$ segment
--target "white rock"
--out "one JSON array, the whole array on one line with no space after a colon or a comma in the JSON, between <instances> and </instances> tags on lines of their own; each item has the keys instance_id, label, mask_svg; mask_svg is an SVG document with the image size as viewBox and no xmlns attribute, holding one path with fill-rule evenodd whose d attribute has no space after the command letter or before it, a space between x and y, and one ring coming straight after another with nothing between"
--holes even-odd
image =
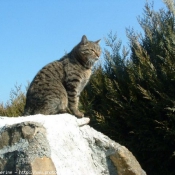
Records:
<instances>
[{"instance_id":1,"label":"white rock","mask_svg":"<svg viewBox=\"0 0 175 175\"><path fill-rule=\"evenodd\" d=\"M116 163L114 165L110 158L111 155L116 155L118 149L121 145L113 141L106 136L90 127L87 123L91 120L88 118L77 119L77 118L69 114L52 115L48 116L42 115L37 115L22 117L0 117L0 134L3 129L6 126L23 122L28 121L38 122L46 128L46 132L47 139L49 143L51 152L51 157L57 171L58 175L117 175L117 167ZM137 175L145 174L136 160L134 156L131 156L138 165L140 169L141 174Z\"/></svg>"}]
</instances>

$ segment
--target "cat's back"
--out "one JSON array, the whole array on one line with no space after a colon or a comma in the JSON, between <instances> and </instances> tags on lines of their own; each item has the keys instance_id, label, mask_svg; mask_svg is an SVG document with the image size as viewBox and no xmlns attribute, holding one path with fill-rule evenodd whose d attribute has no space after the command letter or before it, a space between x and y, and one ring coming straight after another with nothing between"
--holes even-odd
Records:
<instances>
[{"instance_id":1,"label":"cat's back","mask_svg":"<svg viewBox=\"0 0 175 175\"><path fill-rule=\"evenodd\" d=\"M61 81L63 80L65 75L64 74L64 68L66 63L67 65L68 59L69 58L65 57L59 60L54 61L46 65L38 72L34 78L32 83L30 84L33 84L39 82L41 83L42 82L44 83L52 81Z\"/></svg>"}]
</instances>

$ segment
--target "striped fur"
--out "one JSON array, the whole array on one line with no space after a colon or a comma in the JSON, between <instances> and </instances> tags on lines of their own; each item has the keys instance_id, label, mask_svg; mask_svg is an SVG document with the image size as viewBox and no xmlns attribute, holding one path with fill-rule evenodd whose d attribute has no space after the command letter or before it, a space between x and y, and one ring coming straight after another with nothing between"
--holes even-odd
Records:
<instances>
[{"instance_id":1,"label":"striped fur","mask_svg":"<svg viewBox=\"0 0 175 175\"><path fill-rule=\"evenodd\" d=\"M99 40L95 42L88 41L84 34L81 41L78 45L74 47L72 51L59 60L53 62L47 65L40 70L31 83L26 96L26 103L24 111L24 115L45 114L45 115L63 113L67 112L68 108L76 117L82 117L85 115L78 110L79 95L84 88L88 81L91 75L91 69L95 62L99 59L101 51L100 52Z\"/></svg>"}]
</instances>

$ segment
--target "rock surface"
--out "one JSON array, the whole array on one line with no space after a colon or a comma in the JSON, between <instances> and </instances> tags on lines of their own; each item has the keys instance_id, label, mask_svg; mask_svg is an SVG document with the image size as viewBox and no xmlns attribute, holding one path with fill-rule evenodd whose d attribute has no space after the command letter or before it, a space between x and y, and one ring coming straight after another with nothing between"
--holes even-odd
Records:
<instances>
[{"instance_id":1,"label":"rock surface","mask_svg":"<svg viewBox=\"0 0 175 175\"><path fill-rule=\"evenodd\" d=\"M144 172L136 159L128 149L113 141L106 136L87 125L89 122L88 118L77 119L77 118L69 114L62 114L58 115L49 115L51 116L38 115L14 118L0 117L0 174L38 174L43 175L47 174L68 175L144 175L147 173Z\"/></svg>"}]
</instances>

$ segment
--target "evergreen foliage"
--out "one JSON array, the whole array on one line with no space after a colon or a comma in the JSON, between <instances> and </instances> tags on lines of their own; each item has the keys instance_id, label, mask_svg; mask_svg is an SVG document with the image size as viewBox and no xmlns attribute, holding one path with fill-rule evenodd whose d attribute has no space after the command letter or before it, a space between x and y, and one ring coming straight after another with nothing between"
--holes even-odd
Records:
<instances>
[{"instance_id":1,"label":"evergreen foliage","mask_svg":"<svg viewBox=\"0 0 175 175\"><path fill-rule=\"evenodd\" d=\"M24 110L25 100L26 100L25 93L21 91L21 86L20 86L16 84L14 89L11 90L10 95L10 100L4 105L2 102L0 105L0 116L4 116L13 117L22 116Z\"/></svg>"},{"instance_id":2,"label":"evergreen foliage","mask_svg":"<svg viewBox=\"0 0 175 175\"><path fill-rule=\"evenodd\" d=\"M148 174L157 175L171 175L175 174L174 164L175 164L175 104L175 17L175 6L171 0L166 0L167 9L161 9L157 12L154 11L152 5L146 4L143 17L138 19L139 23L143 30L143 34L139 34L132 30L127 30L127 34L130 42L130 53L125 47L120 53L121 47L121 42L117 40L116 35L110 34L106 40L106 44L111 49L104 51L105 64L104 67L100 66L95 70L90 82L80 98L82 107L92 119L91 125L102 132L106 134L118 142L127 146L132 151Z\"/></svg>"}]
</instances>

